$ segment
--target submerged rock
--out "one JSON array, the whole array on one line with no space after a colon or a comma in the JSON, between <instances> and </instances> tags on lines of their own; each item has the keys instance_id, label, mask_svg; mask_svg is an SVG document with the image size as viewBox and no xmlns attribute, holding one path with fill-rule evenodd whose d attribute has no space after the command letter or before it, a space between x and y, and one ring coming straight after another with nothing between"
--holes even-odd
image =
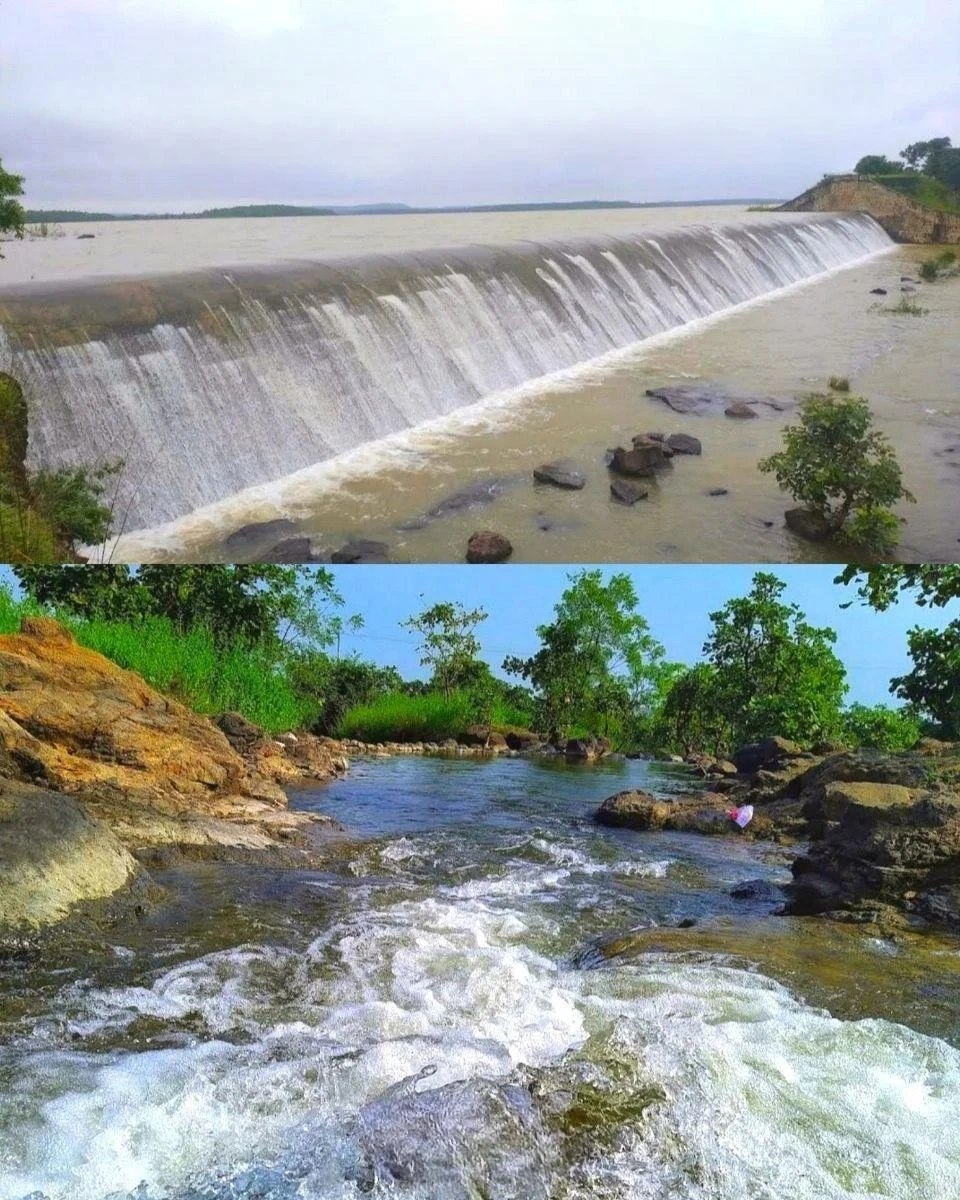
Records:
<instances>
[{"instance_id":1,"label":"submerged rock","mask_svg":"<svg viewBox=\"0 0 960 1200\"><path fill-rule=\"evenodd\" d=\"M261 562L280 564L294 564L317 562L310 538L301 536L283 540L273 546L258 557Z\"/></svg>"},{"instance_id":2,"label":"submerged rock","mask_svg":"<svg viewBox=\"0 0 960 1200\"><path fill-rule=\"evenodd\" d=\"M725 408L724 412L727 417L738 419L748 419L757 418L758 414L755 408L749 404L741 401L738 401Z\"/></svg>"},{"instance_id":3,"label":"submerged rock","mask_svg":"<svg viewBox=\"0 0 960 1200\"><path fill-rule=\"evenodd\" d=\"M251 555L296 533L298 527L286 517L272 520L244 525L224 539L223 546L237 559Z\"/></svg>"},{"instance_id":4,"label":"submerged rock","mask_svg":"<svg viewBox=\"0 0 960 1200\"><path fill-rule=\"evenodd\" d=\"M471 485L445 498L427 512L398 526L401 531L406 531L424 528L433 521L494 502L511 486L519 482L517 478L504 476L481 481Z\"/></svg>"},{"instance_id":5,"label":"submerged rock","mask_svg":"<svg viewBox=\"0 0 960 1200\"><path fill-rule=\"evenodd\" d=\"M552 485L562 489L579 490L585 487L586 477L582 472L575 470L557 462L543 464L533 469L533 476L535 481L544 484Z\"/></svg>"},{"instance_id":6,"label":"submerged rock","mask_svg":"<svg viewBox=\"0 0 960 1200\"><path fill-rule=\"evenodd\" d=\"M784 411L790 406L784 402L768 396L731 396L725 388L707 383L664 386L645 390L647 396L661 401L674 411L683 414L695 414L721 407L725 409L735 403L746 406L764 406L776 411Z\"/></svg>"},{"instance_id":7,"label":"submerged rock","mask_svg":"<svg viewBox=\"0 0 960 1200\"><path fill-rule=\"evenodd\" d=\"M613 479L610 485L610 491L612 498L620 503L631 506L640 500L648 498L649 490L625 479Z\"/></svg>"},{"instance_id":8,"label":"submerged rock","mask_svg":"<svg viewBox=\"0 0 960 1200\"><path fill-rule=\"evenodd\" d=\"M338 564L371 563L386 563L390 561L389 556L390 549L388 543L367 539L356 538L349 541L331 555L331 562Z\"/></svg>"},{"instance_id":9,"label":"submerged rock","mask_svg":"<svg viewBox=\"0 0 960 1200\"><path fill-rule=\"evenodd\" d=\"M511 556L513 551L512 545L506 537L494 531L478 531L472 534L468 542L466 554L466 562L477 564L489 564L503 562Z\"/></svg>"}]
</instances>

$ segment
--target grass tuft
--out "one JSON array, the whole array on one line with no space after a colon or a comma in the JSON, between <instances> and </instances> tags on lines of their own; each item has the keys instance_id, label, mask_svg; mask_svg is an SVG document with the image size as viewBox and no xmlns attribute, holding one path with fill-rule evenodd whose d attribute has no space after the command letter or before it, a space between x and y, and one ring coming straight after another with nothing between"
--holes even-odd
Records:
<instances>
[{"instance_id":1,"label":"grass tuft","mask_svg":"<svg viewBox=\"0 0 960 1200\"><path fill-rule=\"evenodd\" d=\"M828 381L828 388L833 391L846 393L850 392L850 382L847 377L831 376Z\"/></svg>"}]
</instances>

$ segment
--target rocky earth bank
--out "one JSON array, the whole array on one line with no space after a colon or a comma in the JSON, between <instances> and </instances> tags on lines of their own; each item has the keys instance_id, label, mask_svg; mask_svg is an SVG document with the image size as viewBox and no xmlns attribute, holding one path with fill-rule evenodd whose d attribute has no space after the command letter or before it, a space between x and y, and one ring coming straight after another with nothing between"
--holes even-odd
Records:
<instances>
[{"instance_id":1,"label":"rocky earth bank","mask_svg":"<svg viewBox=\"0 0 960 1200\"><path fill-rule=\"evenodd\" d=\"M141 878L143 865L162 865L183 857L286 863L311 862L321 852L325 836L340 828L328 818L289 811L285 789L310 780L330 780L348 768L342 747L305 735L280 741L271 739L233 713L213 722L149 687L139 676L78 645L68 631L50 618L27 618L19 634L0 636L0 928L54 921L74 904L106 897Z\"/></svg>"},{"instance_id":2,"label":"rocky earth bank","mask_svg":"<svg viewBox=\"0 0 960 1200\"><path fill-rule=\"evenodd\" d=\"M642 830L672 829L776 841L786 846L808 843L793 859L783 912L801 915L824 913L841 920L887 924L929 922L960 930L960 746L927 739L909 753L893 754L823 745L807 751L784 738L774 738L738 751L731 763L702 759L694 761L712 790L670 801L635 791L609 797L595 814L600 823ZM755 817L742 832L727 814L730 808L752 804Z\"/></svg>"}]
</instances>

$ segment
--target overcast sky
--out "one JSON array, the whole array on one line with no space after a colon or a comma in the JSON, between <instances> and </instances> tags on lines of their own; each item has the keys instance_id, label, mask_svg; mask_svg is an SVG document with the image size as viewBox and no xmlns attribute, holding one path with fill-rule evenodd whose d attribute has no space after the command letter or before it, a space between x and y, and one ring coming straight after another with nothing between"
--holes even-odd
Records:
<instances>
[{"instance_id":1,"label":"overcast sky","mask_svg":"<svg viewBox=\"0 0 960 1200\"><path fill-rule=\"evenodd\" d=\"M944 134L960 141L959 0L311 0L0 0L0 154L5 168L26 175L29 205L140 210L176 209L241 202L342 203L393 201L432 205L599 198L644 200L792 196L827 171L849 169L862 152L896 152L909 141Z\"/></svg>"}]
</instances>

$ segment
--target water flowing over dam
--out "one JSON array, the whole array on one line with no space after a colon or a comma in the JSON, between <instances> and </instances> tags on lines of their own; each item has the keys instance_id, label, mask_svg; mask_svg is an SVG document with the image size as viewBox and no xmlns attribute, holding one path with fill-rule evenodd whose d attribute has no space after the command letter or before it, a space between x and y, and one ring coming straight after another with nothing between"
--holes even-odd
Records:
<instances>
[{"instance_id":1,"label":"water flowing over dam","mask_svg":"<svg viewBox=\"0 0 960 1200\"><path fill-rule=\"evenodd\" d=\"M80 465L121 457L126 464L117 509L126 529L150 527L494 395L886 250L892 243L876 221L862 214L790 214L741 223L495 247L481 246L204 271L146 279L22 284L0 289L0 366L22 379L31 407L29 460L36 466Z\"/></svg>"}]
</instances>

